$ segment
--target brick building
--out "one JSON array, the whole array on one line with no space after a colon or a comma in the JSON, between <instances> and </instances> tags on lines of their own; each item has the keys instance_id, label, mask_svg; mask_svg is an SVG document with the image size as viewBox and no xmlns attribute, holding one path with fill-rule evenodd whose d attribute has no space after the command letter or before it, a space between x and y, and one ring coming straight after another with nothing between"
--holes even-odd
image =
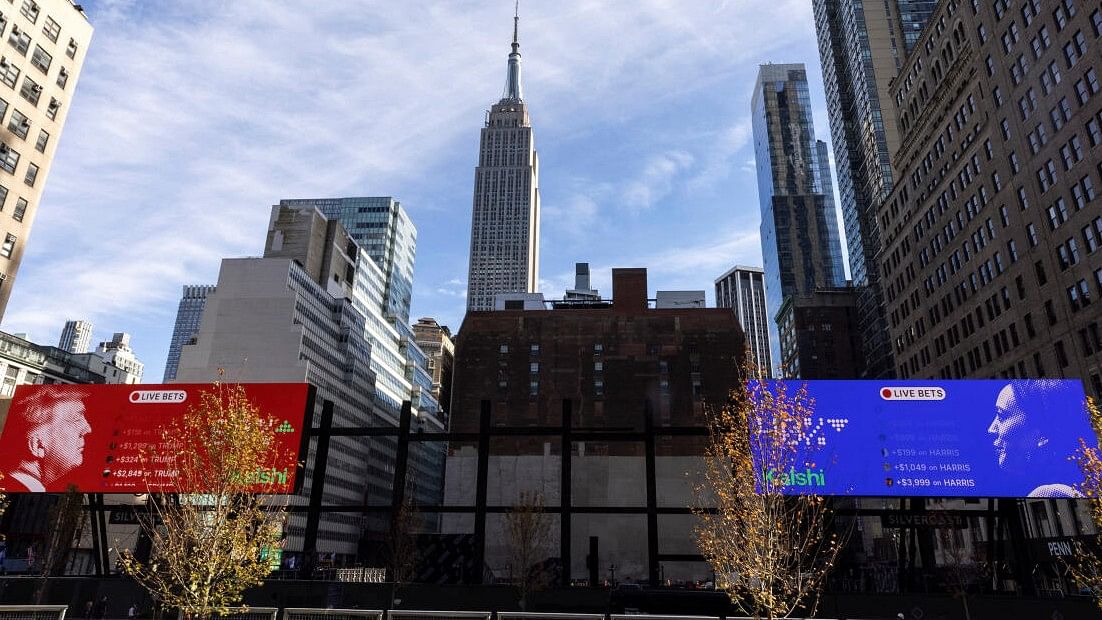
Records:
<instances>
[{"instance_id":1,"label":"brick building","mask_svg":"<svg viewBox=\"0 0 1102 620\"><path fill-rule=\"evenodd\" d=\"M597 577L607 579L611 568L621 580L698 579L711 575L690 541L692 489L686 476L697 467L706 437L704 406L723 403L739 379L745 341L735 314L728 308L651 309L645 269L614 269L612 301L550 310L512 310L469 312L458 335L450 431L480 435L479 443L450 445L444 497L447 506L474 506L473 532L485 539L485 562L495 574L505 570L502 511L518 503L521 492L540 493L555 523L547 560L568 566L563 579L583 579L590 575L586 562L591 537L597 537ZM445 532L471 532L470 515L448 515L443 516Z\"/></svg>"},{"instance_id":2,"label":"brick building","mask_svg":"<svg viewBox=\"0 0 1102 620\"><path fill-rule=\"evenodd\" d=\"M1081 377L1089 393L1102 394L1102 251L1102 219L1098 194L1102 184L1102 56L1102 8L1079 0L1013 2L942 1L892 86L903 142L893 162L899 182L877 214L885 243L881 254L890 331L899 377Z\"/></svg>"}]
</instances>

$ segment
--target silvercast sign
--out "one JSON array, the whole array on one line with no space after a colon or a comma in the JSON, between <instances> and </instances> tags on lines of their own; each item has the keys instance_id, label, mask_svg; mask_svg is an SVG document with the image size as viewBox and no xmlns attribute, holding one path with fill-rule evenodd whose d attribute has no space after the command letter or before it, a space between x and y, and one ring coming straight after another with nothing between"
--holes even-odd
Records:
<instances>
[{"instance_id":1,"label":"silvercast sign","mask_svg":"<svg viewBox=\"0 0 1102 620\"><path fill-rule=\"evenodd\" d=\"M922 513L902 513L896 514L881 514L881 525L886 528L922 528L963 529L967 528L967 518L962 515L936 512Z\"/></svg>"}]
</instances>

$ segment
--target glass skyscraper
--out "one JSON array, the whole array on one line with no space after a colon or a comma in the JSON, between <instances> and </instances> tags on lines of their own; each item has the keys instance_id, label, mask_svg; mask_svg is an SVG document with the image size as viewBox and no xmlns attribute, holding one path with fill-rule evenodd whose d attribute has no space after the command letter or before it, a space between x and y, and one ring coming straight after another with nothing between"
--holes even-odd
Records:
<instances>
[{"instance_id":1,"label":"glass skyscraper","mask_svg":"<svg viewBox=\"0 0 1102 620\"><path fill-rule=\"evenodd\" d=\"M881 102L891 105L888 86L917 39L937 1L931 0L889 0L885 2L865 2L861 0L814 0L814 10L838 180L838 186L849 253L850 273L857 292L858 324L865 361L864 375L871 377L891 376L894 367L892 349L888 340L883 298L875 257L880 249L880 233L875 215L877 207L892 190L894 182L890 156L899 149L899 133L893 113L882 114Z\"/></svg>"},{"instance_id":2,"label":"glass skyscraper","mask_svg":"<svg viewBox=\"0 0 1102 620\"><path fill-rule=\"evenodd\" d=\"M199 331L203 312L208 296L215 292L216 287L212 285L184 285L175 324L170 344L164 372L163 380L166 384L176 378L182 347L187 344Z\"/></svg>"},{"instance_id":3,"label":"glass skyscraper","mask_svg":"<svg viewBox=\"0 0 1102 620\"><path fill-rule=\"evenodd\" d=\"M813 293L817 288L845 286L845 274L825 143L816 140L805 65L799 64L768 64L760 67L751 105L761 220L761 236L768 310L772 313L777 311L786 297ZM770 316L769 327L772 359L780 359L778 346L779 340L776 322Z\"/></svg>"},{"instance_id":4,"label":"glass skyscraper","mask_svg":"<svg viewBox=\"0 0 1102 620\"><path fill-rule=\"evenodd\" d=\"M367 253L384 274L383 313L408 325L412 290L417 231L405 210L399 202L390 197L351 197L330 199L304 199L282 200L280 206L314 206L328 218L338 219L363 251Z\"/></svg>"}]
</instances>

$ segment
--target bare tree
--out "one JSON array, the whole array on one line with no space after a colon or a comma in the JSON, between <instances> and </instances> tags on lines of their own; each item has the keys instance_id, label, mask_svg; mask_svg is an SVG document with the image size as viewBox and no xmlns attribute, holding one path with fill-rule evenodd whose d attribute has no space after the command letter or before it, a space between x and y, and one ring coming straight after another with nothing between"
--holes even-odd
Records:
<instances>
[{"instance_id":1,"label":"bare tree","mask_svg":"<svg viewBox=\"0 0 1102 620\"><path fill-rule=\"evenodd\" d=\"M814 494L809 485L823 480L808 477L823 475L813 462L805 462L798 448L812 433L813 402L804 385L792 394L784 384L767 382L756 370L748 368L745 376L757 377L732 392L725 407L708 409L709 439L702 479L695 487L697 524L694 531L698 548L716 573L717 587L724 587L735 604L756 618L787 617L803 607L811 615L827 576L843 544L844 533L835 532L832 509L824 497Z\"/></svg>"},{"instance_id":2,"label":"bare tree","mask_svg":"<svg viewBox=\"0 0 1102 620\"><path fill-rule=\"evenodd\" d=\"M936 536L941 553L940 569L944 580L949 589L961 602L964 620L970 620L970 610L968 602L969 589L982 580L986 576L983 568L975 559L972 548L968 546L961 535L958 529L938 529Z\"/></svg>"},{"instance_id":3,"label":"bare tree","mask_svg":"<svg viewBox=\"0 0 1102 620\"><path fill-rule=\"evenodd\" d=\"M165 431L159 453L143 456L144 466L175 469L175 488L165 488L149 482L153 500L148 513L141 513L140 526L152 542L149 562L140 562L131 549L120 549L120 567L166 607L180 609L187 618L206 620L214 614L224 615L239 607L245 589L259 585L272 569L268 554L280 545L286 514L286 499L267 494L280 489L277 475L268 475L289 456L280 453L275 440L276 424L249 401L243 387L216 383L189 409L183 420Z\"/></svg>"},{"instance_id":4,"label":"bare tree","mask_svg":"<svg viewBox=\"0 0 1102 620\"><path fill-rule=\"evenodd\" d=\"M526 609L528 601L528 595L546 585L547 576L541 564L546 558L551 536L551 524L545 509L543 496L539 492L520 492L517 502L504 517L506 541L508 548L508 563L513 582L518 590L521 609Z\"/></svg>"},{"instance_id":5,"label":"bare tree","mask_svg":"<svg viewBox=\"0 0 1102 620\"><path fill-rule=\"evenodd\" d=\"M1080 491L1086 499L1090 516L1097 530L1102 533L1102 456L1096 442L1087 442L1085 438L1080 438L1080 445L1076 458L1084 479L1080 486ZM1080 587L1089 591L1102 609L1102 557L1098 554L1102 546L1102 535L1096 534L1092 545L1082 541L1076 541L1074 545L1074 554L1068 565L1071 575ZM1095 400L1088 397L1086 401L1086 408L1091 426L1098 440L1102 440L1102 411Z\"/></svg>"},{"instance_id":6,"label":"bare tree","mask_svg":"<svg viewBox=\"0 0 1102 620\"><path fill-rule=\"evenodd\" d=\"M70 484L66 492L58 497L56 503L49 509L48 518L50 529L44 547L39 568L40 579L34 595L35 604L41 604L45 596L49 577L64 574L65 565L71 553L76 535L83 517L83 497L75 485Z\"/></svg>"},{"instance_id":7,"label":"bare tree","mask_svg":"<svg viewBox=\"0 0 1102 620\"><path fill-rule=\"evenodd\" d=\"M386 542L386 550L388 566L391 580L396 584L406 583L414 579L416 571L417 549L416 533L418 516L414 505L412 492L406 492L396 514L394 514Z\"/></svg>"}]
</instances>

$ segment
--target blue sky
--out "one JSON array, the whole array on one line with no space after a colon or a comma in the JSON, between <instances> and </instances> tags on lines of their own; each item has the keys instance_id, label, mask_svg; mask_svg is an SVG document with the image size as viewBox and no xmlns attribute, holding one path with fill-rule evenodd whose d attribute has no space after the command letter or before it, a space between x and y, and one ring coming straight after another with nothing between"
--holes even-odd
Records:
<instances>
[{"instance_id":1,"label":"blue sky","mask_svg":"<svg viewBox=\"0 0 1102 620\"><path fill-rule=\"evenodd\" d=\"M512 1L327 1L303 11L286 10L289 4L222 0L84 0L95 31L2 329L54 345L66 318L92 319L97 343L116 331L129 331L150 383L161 378L182 284L215 283L221 258L261 254L270 206L282 198L392 195L406 206L419 232L412 317L432 316L456 330L464 312L473 174L484 111L501 96L512 27ZM714 279L735 264L762 264L748 102L759 62L802 62L808 65L818 138L829 140L810 2L806 0L634 0L560 0L522 3L520 32L525 91L539 152L542 200L541 291L554 298L572 284L575 261L590 262L596 287L610 294L610 267L647 267L652 291L659 289L706 289L711 304Z\"/></svg>"}]
</instances>

